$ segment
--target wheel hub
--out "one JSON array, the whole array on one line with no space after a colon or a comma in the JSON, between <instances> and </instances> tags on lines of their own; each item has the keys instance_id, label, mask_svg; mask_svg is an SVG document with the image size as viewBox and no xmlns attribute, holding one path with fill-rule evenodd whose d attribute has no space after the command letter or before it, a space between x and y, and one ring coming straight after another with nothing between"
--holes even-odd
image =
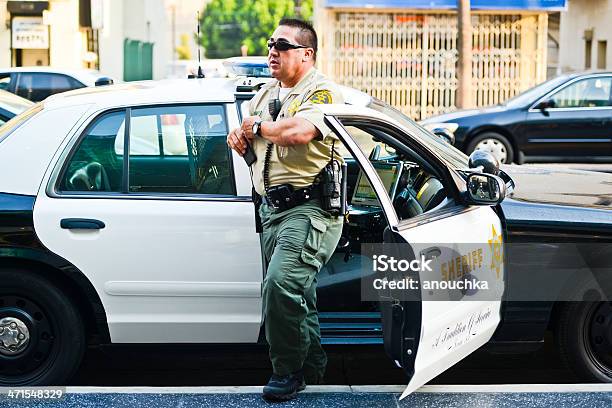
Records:
<instances>
[{"instance_id":1,"label":"wheel hub","mask_svg":"<svg viewBox=\"0 0 612 408\"><path fill-rule=\"evenodd\" d=\"M612 302L602 302L593 312L590 324L590 342L593 353L601 364L605 366L608 370L612 370Z\"/></svg>"},{"instance_id":2,"label":"wheel hub","mask_svg":"<svg viewBox=\"0 0 612 408\"><path fill-rule=\"evenodd\" d=\"M485 139L478 143L474 150L481 150L486 151L490 153L501 163L506 163L507 159L507 152L506 148L502 142L496 139L489 138L491 139Z\"/></svg>"},{"instance_id":3,"label":"wheel hub","mask_svg":"<svg viewBox=\"0 0 612 408\"><path fill-rule=\"evenodd\" d=\"M0 319L0 354L8 356L14 356L24 351L30 340L30 333L25 323L20 319L12 317L7 317Z\"/></svg>"}]
</instances>

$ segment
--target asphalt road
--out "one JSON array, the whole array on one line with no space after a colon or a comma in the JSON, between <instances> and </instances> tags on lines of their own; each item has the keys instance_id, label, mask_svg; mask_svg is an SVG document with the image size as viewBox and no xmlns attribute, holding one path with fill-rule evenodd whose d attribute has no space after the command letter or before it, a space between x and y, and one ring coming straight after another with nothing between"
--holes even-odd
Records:
<instances>
[{"instance_id":1,"label":"asphalt road","mask_svg":"<svg viewBox=\"0 0 612 408\"><path fill-rule=\"evenodd\" d=\"M612 173L612 163L528 163L523 166L531 166L547 168L555 169L556 168L569 168L575 170L594 171L601 172Z\"/></svg>"},{"instance_id":2,"label":"asphalt road","mask_svg":"<svg viewBox=\"0 0 612 408\"><path fill-rule=\"evenodd\" d=\"M612 389L608 386L535 386L497 386L427 386L400 400L401 388L380 386L372 387L316 386L299 393L296 399L278 406L313 408L327 407L332 408L374 407L382 408L417 407L441 408L460 407L531 408L609 408L612 404ZM261 387L231 388L214 390L208 387L186 388L165 388L158 391L157 387L135 390L69 388L60 400L33 400L9 398L0 395L0 405L7 408L35 407L40 408L51 407L55 408L96 407L132 408L141 406L160 408L192 407L197 408L224 407L269 407L273 404L261 399Z\"/></svg>"}]
</instances>

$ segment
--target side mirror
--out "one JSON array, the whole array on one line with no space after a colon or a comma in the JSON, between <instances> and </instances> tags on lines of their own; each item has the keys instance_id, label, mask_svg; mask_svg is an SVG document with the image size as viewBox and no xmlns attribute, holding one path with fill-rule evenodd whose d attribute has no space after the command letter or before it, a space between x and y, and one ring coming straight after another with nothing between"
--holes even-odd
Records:
<instances>
[{"instance_id":1,"label":"side mirror","mask_svg":"<svg viewBox=\"0 0 612 408\"><path fill-rule=\"evenodd\" d=\"M455 138L454 133L449 130L445 128L436 128L432 129L432 131L435 135L439 136L442 140L446 141L449 145L454 145L455 141Z\"/></svg>"},{"instance_id":2,"label":"side mirror","mask_svg":"<svg viewBox=\"0 0 612 408\"><path fill-rule=\"evenodd\" d=\"M499 162L490 152L483 150L475 150L469 157L469 161L468 163L469 167L474 169L481 168L483 173L495 175L499 175Z\"/></svg>"},{"instance_id":3,"label":"side mirror","mask_svg":"<svg viewBox=\"0 0 612 408\"><path fill-rule=\"evenodd\" d=\"M487 205L492 206L501 203L505 197L506 193L506 186L502 179L496 176L490 174L472 173L467 177L467 200L469 204L480 205Z\"/></svg>"},{"instance_id":4,"label":"side mirror","mask_svg":"<svg viewBox=\"0 0 612 408\"><path fill-rule=\"evenodd\" d=\"M539 103L534 107L538 109L543 113L545 113L547 109L552 108L554 108L556 104L555 104L554 100L550 99L551 100L544 100Z\"/></svg>"},{"instance_id":5,"label":"side mirror","mask_svg":"<svg viewBox=\"0 0 612 408\"><path fill-rule=\"evenodd\" d=\"M95 85L97 87L99 86L110 85L114 84L114 80L112 78L108 77L101 77L96 80Z\"/></svg>"}]
</instances>

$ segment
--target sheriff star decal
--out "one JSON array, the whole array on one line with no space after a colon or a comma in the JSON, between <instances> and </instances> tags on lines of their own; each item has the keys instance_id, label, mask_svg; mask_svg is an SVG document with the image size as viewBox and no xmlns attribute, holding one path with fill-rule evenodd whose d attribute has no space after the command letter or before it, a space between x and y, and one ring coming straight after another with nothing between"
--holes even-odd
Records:
<instances>
[{"instance_id":1,"label":"sheriff star decal","mask_svg":"<svg viewBox=\"0 0 612 408\"><path fill-rule=\"evenodd\" d=\"M498 279L500 278L500 270L503 265L502 241L502 237L501 233L498 234L496 230L494 225L492 225L492 236L488 241L489 247L492 255L490 268L496 270L496 274Z\"/></svg>"},{"instance_id":2,"label":"sheriff star decal","mask_svg":"<svg viewBox=\"0 0 612 408\"><path fill-rule=\"evenodd\" d=\"M332 104L333 102L331 93L327 90L320 90L316 92L310 97L309 101L313 103L314 104Z\"/></svg>"}]
</instances>

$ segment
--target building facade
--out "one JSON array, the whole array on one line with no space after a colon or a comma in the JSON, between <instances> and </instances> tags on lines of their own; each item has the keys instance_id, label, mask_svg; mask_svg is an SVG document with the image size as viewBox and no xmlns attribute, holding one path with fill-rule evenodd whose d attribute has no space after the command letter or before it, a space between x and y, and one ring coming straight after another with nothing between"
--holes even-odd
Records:
<instances>
[{"instance_id":1,"label":"building facade","mask_svg":"<svg viewBox=\"0 0 612 408\"><path fill-rule=\"evenodd\" d=\"M170 7L175 3L168 0L67 0L33 1L14 1L0 0L0 19L5 23L0 25L0 66L18 66L47 65L59 68L97 68L102 72L119 80L159 79L167 77L168 62L173 59L172 31ZM193 22L195 28L195 8Z\"/></svg>"},{"instance_id":2,"label":"building facade","mask_svg":"<svg viewBox=\"0 0 612 408\"><path fill-rule=\"evenodd\" d=\"M561 13L560 29L559 67L561 72L575 71L589 69L612 70L612 64L612 17L612 0L568 0L567 10Z\"/></svg>"}]
</instances>

